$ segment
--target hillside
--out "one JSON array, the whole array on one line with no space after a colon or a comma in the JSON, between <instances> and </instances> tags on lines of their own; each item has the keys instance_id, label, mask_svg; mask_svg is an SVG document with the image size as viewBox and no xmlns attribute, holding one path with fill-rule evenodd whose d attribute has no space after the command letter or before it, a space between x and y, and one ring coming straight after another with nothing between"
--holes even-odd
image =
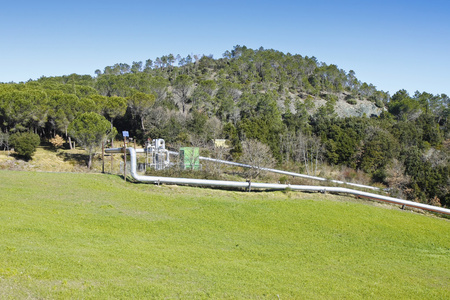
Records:
<instances>
[{"instance_id":1,"label":"hillside","mask_svg":"<svg viewBox=\"0 0 450 300\"><path fill-rule=\"evenodd\" d=\"M433 95L424 91L410 95L403 89L392 95L379 90L372 84L360 81L353 70L343 70L331 62L319 62L317 58L281 52L273 49L250 49L245 46L236 45L219 58L204 55L182 56L171 54L130 64L118 63L95 72L96 76L74 74L57 77L45 77L24 83L0 84L0 149L8 149L16 138L30 132L37 134L43 143L58 135L82 145L85 134L77 134L74 124L80 124L89 119L101 123L105 132L97 132L98 140L89 145L90 155L104 142L113 138L122 139L121 132L128 131L132 139L142 146L148 139L163 138L168 146L177 150L182 146L200 147L203 154L233 161L250 162L256 155L268 167L276 166L281 169L324 177L335 178L330 170L340 169L341 176L350 181L357 177L367 178L365 184L377 184L389 188L393 196L435 205L450 206L450 97L444 94ZM226 139L229 147L224 151L215 148L214 139ZM251 153L256 148L265 150L258 153ZM89 121L89 127L94 129L94 123Z\"/></svg>"},{"instance_id":2,"label":"hillside","mask_svg":"<svg viewBox=\"0 0 450 300\"><path fill-rule=\"evenodd\" d=\"M278 299L307 298L447 299L450 295L450 223L446 220L384 207L339 196L287 192L244 193L185 187L130 184L112 175L0 171L0 189L2 193L0 204L0 298L167 298Z\"/></svg>"}]
</instances>

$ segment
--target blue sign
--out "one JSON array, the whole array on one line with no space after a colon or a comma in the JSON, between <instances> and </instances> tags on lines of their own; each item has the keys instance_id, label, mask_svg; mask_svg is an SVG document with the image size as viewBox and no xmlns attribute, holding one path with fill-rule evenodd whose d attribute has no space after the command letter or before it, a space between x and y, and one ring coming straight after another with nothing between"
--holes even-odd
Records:
<instances>
[{"instance_id":1,"label":"blue sign","mask_svg":"<svg viewBox=\"0 0 450 300\"><path fill-rule=\"evenodd\" d=\"M124 131L122 132L123 136L124 137L129 137L129 132L128 131Z\"/></svg>"}]
</instances>

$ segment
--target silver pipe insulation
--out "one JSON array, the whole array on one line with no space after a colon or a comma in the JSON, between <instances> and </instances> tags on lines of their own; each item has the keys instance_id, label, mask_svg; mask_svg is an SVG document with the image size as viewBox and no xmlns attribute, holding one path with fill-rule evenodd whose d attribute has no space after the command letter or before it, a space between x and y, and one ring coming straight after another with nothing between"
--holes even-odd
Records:
<instances>
[{"instance_id":1,"label":"silver pipe insulation","mask_svg":"<svg viewBox=\"0 0 450 300\"><path fill-rule=\"evenodd\" d=\"M260 170L291 176L295 177L299 177L307 179L330 182L338 184L343 184L356 187L374 190L381 190L380 188L376 187L359 184L347 182L336 180L332 180L320 177L302 174L280 170L268 168L261 167ZM251 165L233 162L205 157L199 156L199 159L202 160L214 162L242 167L249 168L257 168ZM169 154L175 155L179 155L179 152L169 151Z\"/></svg>"},{"instance_id":2,"label":"silver pipe insulation","mask_svg":"<svg viewBox=\"0 0 450 300\"><path fill-rule=\"evenodd\" d=\"M153 183L180 184L202 186L214 186L240 188L247 188L270 189L283 190L287 189L303 191L323 192L344 193L353 195L400 205L412 207L435 212L450 215L450 209L443 208L401 199L375 194L346 188L338 187L312 186L282 184L278 184L251 182L243 182L219 180L193 179L187 178L179 178L152 176L138 175L136 169L136 152L134 148L130 147L126 149L130 156L131 166L131 175L136 181ZM111 148L104 151L108 153L124 153L124 148Z\"/></svg>"}]
</instances>

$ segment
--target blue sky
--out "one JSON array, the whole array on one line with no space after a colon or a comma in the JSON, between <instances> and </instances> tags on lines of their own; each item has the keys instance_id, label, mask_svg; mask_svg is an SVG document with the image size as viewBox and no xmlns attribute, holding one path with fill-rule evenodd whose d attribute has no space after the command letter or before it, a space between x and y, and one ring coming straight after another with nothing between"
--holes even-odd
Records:
<instances>
[{"instance_id":1,"label":"blue sky","mask_svg":"<svg viewBox=\"0 0 450 300\"><path fill-rule=\"evenodd\" d=\"M243 45L255 49L262 47L305 56L314 56L320 61L337 66L345 71L354 70L361 81L374 84L379 90L389 91L391 95L404 88L412 95L416 90L437 94L443 93L450 94L450 1L433 0L423 1L368 1L364 0L270 1L260 0L198 1L141 1L137 0L117 1L113 0L45 1L16 1L2 3L0 10L0 82L19 82L46 76L56 76L74 73L94 75L94 71L116 63L127 63L131 65L133 61L143 61L170 54L185 56L189 54L213 54L216 59L236 45Z\"/></svg>"}]
</instances>

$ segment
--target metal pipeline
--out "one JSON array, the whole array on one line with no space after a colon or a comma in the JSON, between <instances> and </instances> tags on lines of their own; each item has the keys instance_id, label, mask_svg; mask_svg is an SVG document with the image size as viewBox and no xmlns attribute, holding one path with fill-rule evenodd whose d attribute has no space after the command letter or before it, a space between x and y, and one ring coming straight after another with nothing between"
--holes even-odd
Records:
<instances>
[{"instance_id":1,"label":"metal pipeline","mask_svg":"<svg viewBox=\"0 0 450 300\"><path fill-rule=\"evenodd\" d=\"M126 149L130 156L131 166L130 164L131 175L136 181L156 183L177 184L203 186L217 186L222 187L245 188L269 189L282 190L289 189L302 191L325 192L342 193L351 194L359 197L363 197L404 206L412 207L435 212L450 215L450 209L443 208L401 199L375 194L346 188L338 187L312 186L299 185L281 184L262 183L254 182L245 182L218 180L195 179L152 176L141 175L137 174L136 167L136 152L134 148L130 147ZM111 148L104 151L108 153L123 153L124 149L122 148Z\"/></svg>"},{"instance_id":2,"label":"metal pipeline","mask_svg":"<svg viewBox=\"0 0 450 300\"><path fill-rule=\"evenodd\" d=\"M343 184L356 187L374 190L381 190L380 188L376 187L359 184L347 182L336 180L330 180L325 178L297 173L274 169L261 167L260 170L291 176L295 177L299 177L307 179L330 182L338 184ZM249 168L256 168L251 165L233 162L205 157L199 156L199 159L202 160L214 162L242 167ZM179 155L178 152L170 151L169 150L169 154L175 155Z\"/></svg>"}]
</instances>

